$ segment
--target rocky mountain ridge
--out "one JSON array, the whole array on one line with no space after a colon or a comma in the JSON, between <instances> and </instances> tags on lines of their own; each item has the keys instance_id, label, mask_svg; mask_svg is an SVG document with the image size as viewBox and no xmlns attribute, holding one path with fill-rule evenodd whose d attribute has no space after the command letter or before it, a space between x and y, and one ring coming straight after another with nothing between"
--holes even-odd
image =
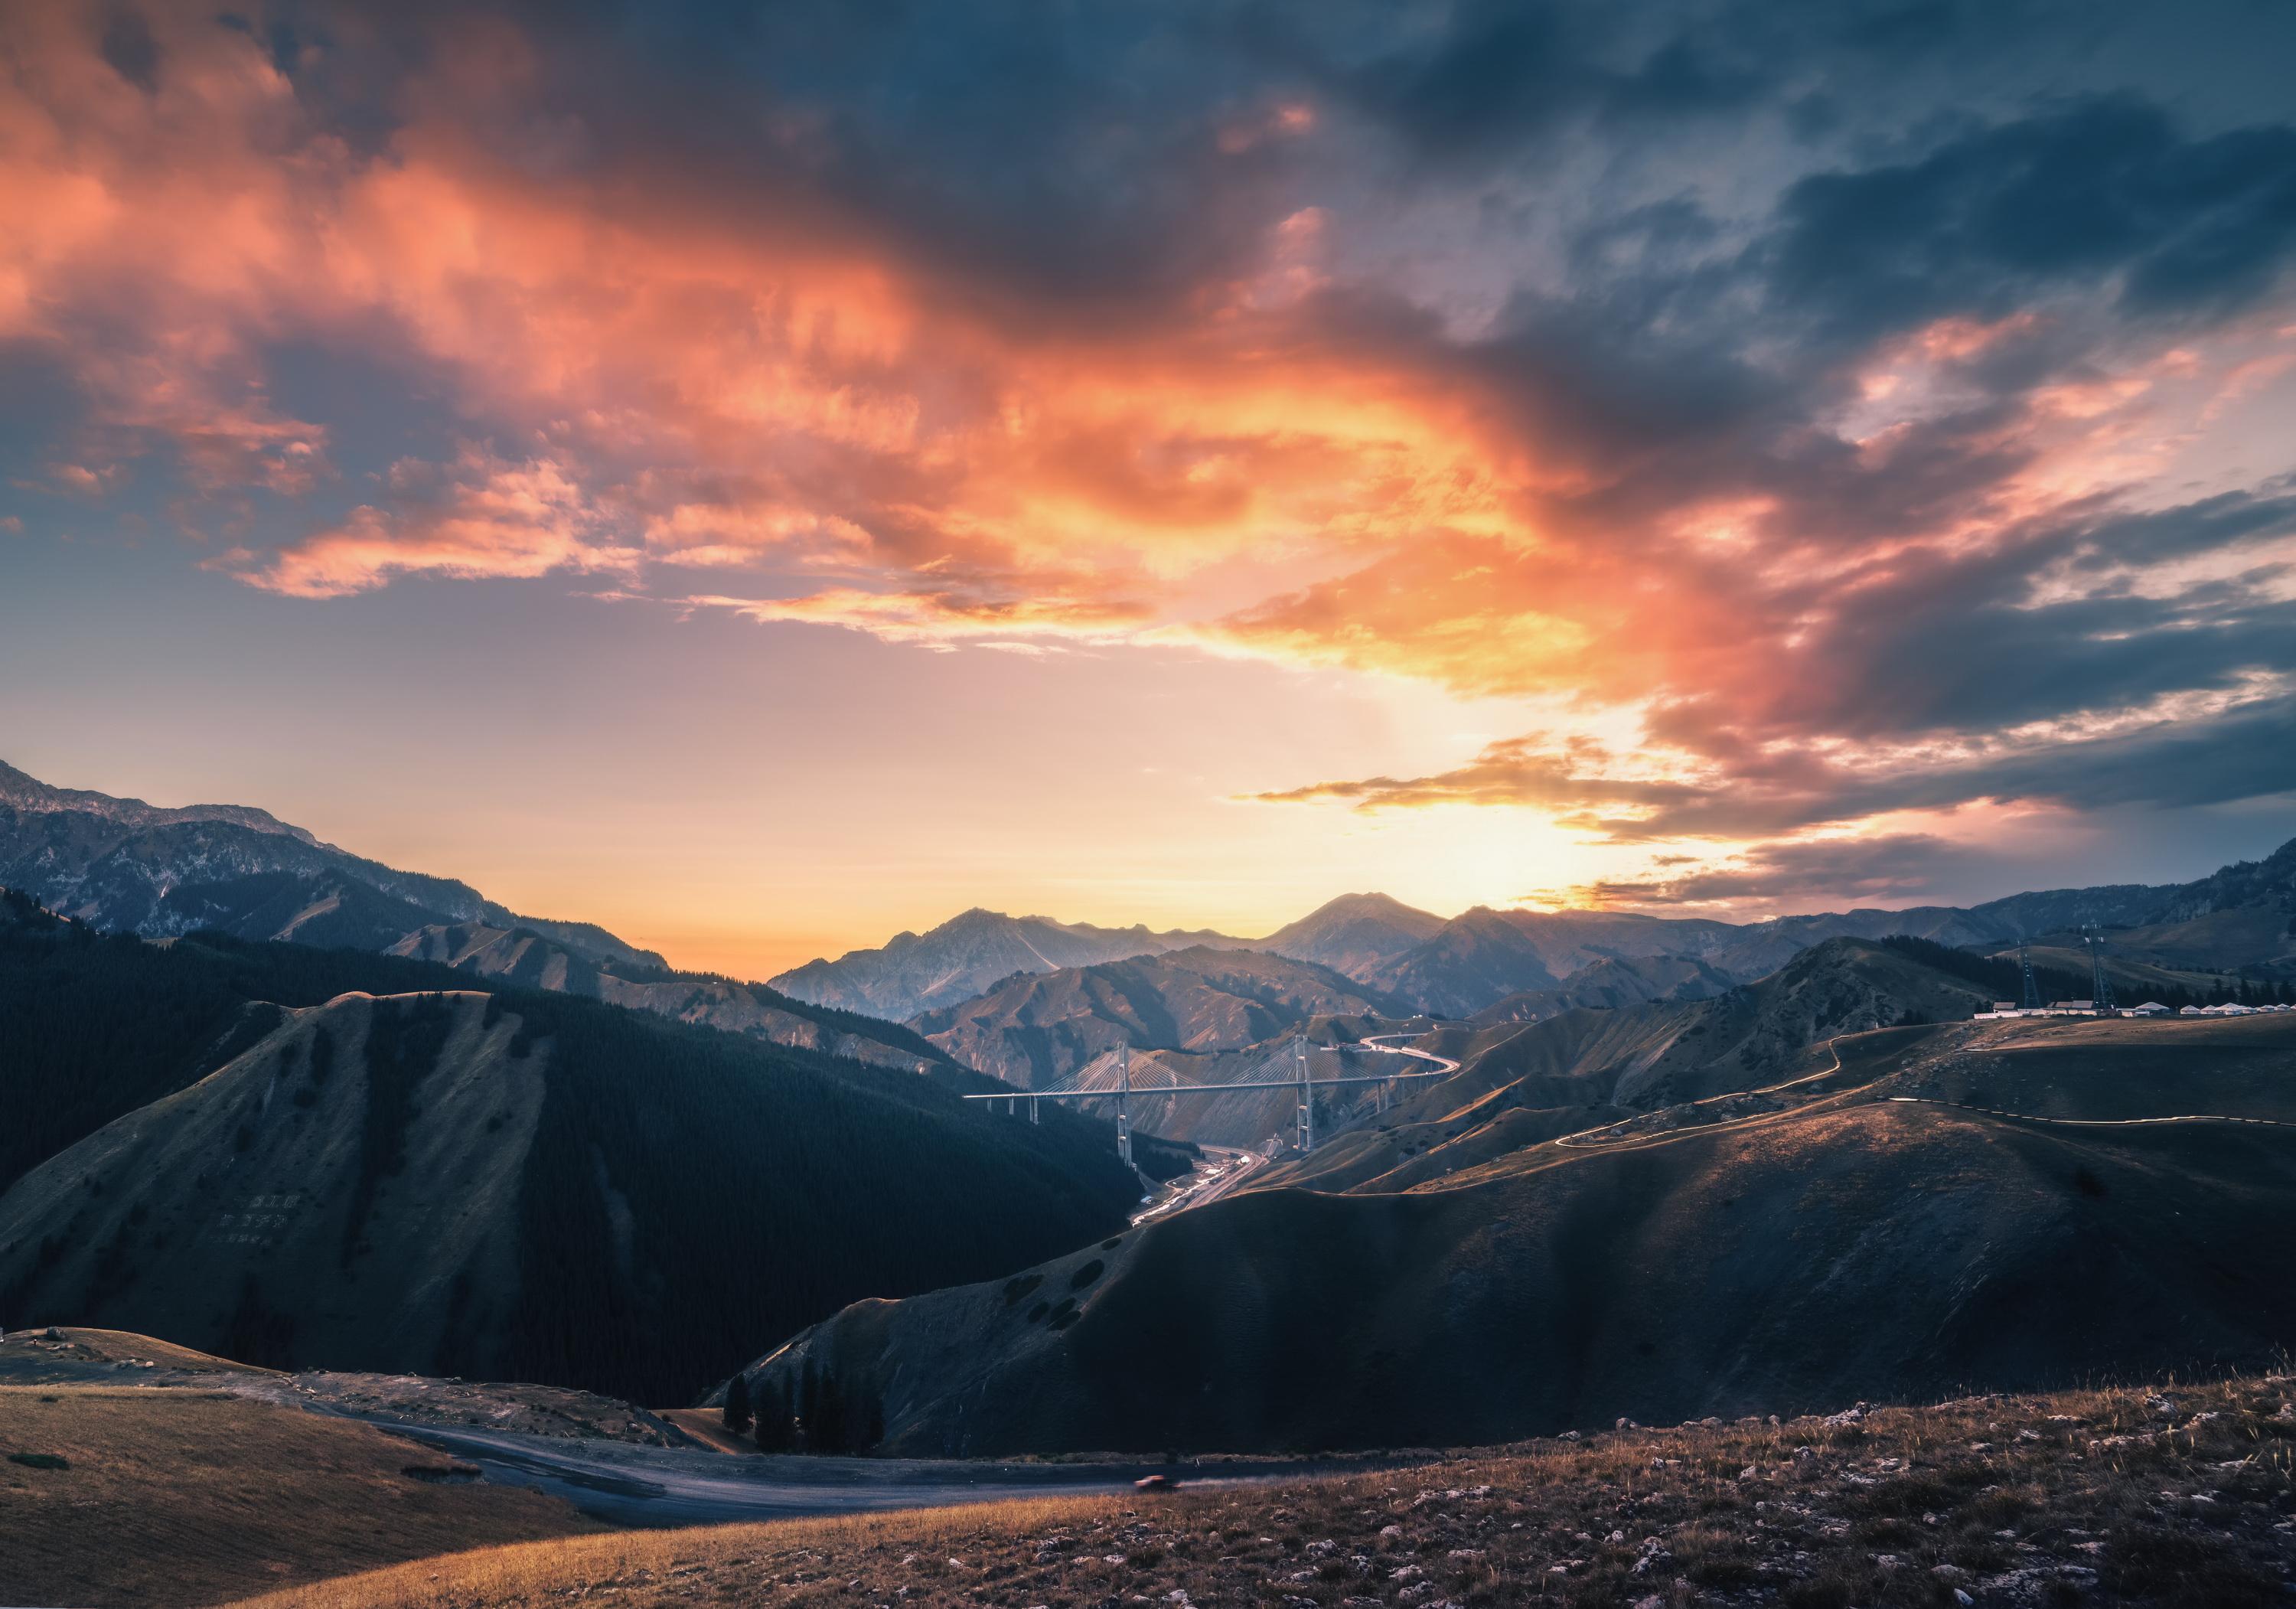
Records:
<instances>
[{"instance_id":1,"label":"rocky mountain ridge","mask_svg":"<svg viewBox=\"0 0 2296 1609\"><path fill-rule=\"evenodd\" d=\"M215 805L163 808L84 790L55 788L0 763L0 886L19 889L48 908L101 930L164 940L208 930L242 939L360 949L439 961L484 978L504 978L526 987L580 994L762 1039L914 1071L946 1059L931 1047L896 1028L785 998L758 984L673 972L660 954L632 945L594 924L519 915L458 881L404 871L353 855L258 809Z\"/></svg>"},{"instance_id":2,"label":"rocky mountain ridge","mask_svg":"<svg viewBox=\"0 0 2296 1609\"><path fill-rule=\"evenodd\" d=\"M1447 919L1377 893L1346 893L1262 938L1093 927L973 909L922 934L905 932L882 947L809 963L774 980L772 986L799 999L904 1018L980 997L1018 973L1041 974L1201 944L1257 950L1324 966L1427 1013L1466 1018L1518 993L1554 990L1599 963L1678 956L1742 983L1772 974L1799 953L1832 938L1915 937L1959 948L1999 948L2100 923L2114 930L2115 947L2180 968L2296 969L2296 839L2262 861L2232 866L2191 883L2025 891L1970 907L1860 907L1742 923L1625 911L1475 907Z\"/></svg>"}]
</instances>

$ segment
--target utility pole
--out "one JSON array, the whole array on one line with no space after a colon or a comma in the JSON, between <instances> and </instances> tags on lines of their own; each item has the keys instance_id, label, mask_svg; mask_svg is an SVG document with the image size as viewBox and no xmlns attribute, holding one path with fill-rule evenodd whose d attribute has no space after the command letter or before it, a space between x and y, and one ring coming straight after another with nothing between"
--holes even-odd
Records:
<instances>
[{"instance_id":1,"label":"utility pole","mask_svg":"<svg viewBox=\"0 0 2296 1609\"><path fill-rule=\"evenodd\" d=\"M1298 1085L1298 1126L1300 1148L1303 1156L1312 1151L1314 1141L1312 1095L1309 1082L1307 1043L1303 1033L1295 1039L1295 1060Z\"/></svg>"},{"instance_id":2,"label":"utility pole","mask_svg":"<svg viewBox=\"0 0 2296 1609\"><path fill-rule=\"evenodd\" d=\"M1133 1165L1133 1150L1128 1122L1128 1097L1130 1091L1129 1062L1129 1046L1128 1042L1119 1047L1120 1088L1117 1122L1119 1155L1127 1166Z\"/></svg>"}]
</instances>

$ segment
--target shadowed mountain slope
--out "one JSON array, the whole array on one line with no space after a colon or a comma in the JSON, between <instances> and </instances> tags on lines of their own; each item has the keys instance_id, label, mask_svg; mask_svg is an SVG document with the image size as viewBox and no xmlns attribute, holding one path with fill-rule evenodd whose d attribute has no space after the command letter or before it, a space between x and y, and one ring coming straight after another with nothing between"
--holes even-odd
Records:
<instances>
[{"instance_id":1,"label":"shadowed mountain slope","mask_svg":"<svg viewBox=\"0 0 2296 1609\"><path fill-rule=\"evenodd\" d=\"M1474 1014L1471 1021L1477 1026L1539 1020L1570 1009L1613 1009L1656 1001L1698 1000L1727 992L1738 981L1702 961L1689 956L1660 956L1642 957L1606 957L1576 972L1554 989L1528 990L1506 997Z\"/></svg>"},{"instance_id":2,"label":"shadowed mountain slope","mask_svg":"<svg viewBox=\"0 0 2296 1609\"><path fill-rule=\"evenodd\" d=\"M978 998L920 1015L910 1025L964 1064L1024 1088L1045 1087L1121 1046L1194 1051L1236 1050L1260 1044L1316 1018L1358 1015L1398 1008L1390 998L1328 969L1259 951L1198 948L1012 979Z\"/></svg>"},{"instance_id":3,"label":"shadowed mountain slope","mask_svg":"<svg viewBox=\"0 0 2296 1609\"><path fill-rule=\"evenodd\" d=\"M1209 932L1156 933L1141 925L1121 930L1060 923L1043 916L1014 917L975 907L922 934L903 932L880 948L852 951L834 961L818 959L770 980L771 987L797 1000L900 1021L975 997L1014 975L1041 973L1195 947L1240 948L1246 942Z\"/></svg>"},{"instance_id":4,"label":"shadowed mountain slope","mask_svg":"<svg viewBox=\"0 0 2296 1609\"><path fill-rule=\"evenodd\" d=\"M2122 960L2183 972L2254 973L2281 979L2296 978L2296 841L2290 842L2262 861L2234 864L2193 883L2157 892L2167 895L2127 926L2109 933L2110 953Z\"/></svg>"},{"instance_id":5,"label":"shadowed mountain slope","mask_svg":"<svg viewBox=\"0 0 2296 1609\"><path fill-rule=\"evenodd\" d=\"M1885 1104L1812 1108L1749 1126L1696 1130L1619 1150L1556 1151L1466 1187L1366 1195L1258 1190L1136 1229L1114 1249L1072 1253L1014 1279L848 1309L767 1361L772 1377L812 1359L882 1392L892 1450L975 1453L1100 1448L1271 1449L1454 1443L1537 1433L1628 1416L1653 1423L1929 1396L1960 1388L2028 1389L2120 1372L2262 1361L2296 1337L2296 1244L2281 1231L2296 1208L2296 1130L2203 1124L2062 1129L1938 1107Z\"/></svg>"},{"instance_id":6,"label":"shadowed mountain slope","mask_svg":"<svg viewBox=\"0 0 2296 1609\"><path fill-rule=\"evenodd\" d=\"M1119 1226L1140 1190L1103 1125L1062 1112L1034 1126L996 1120L955 1095L982 1081L951 1067L921 1077L679 1025L565 994L457 992L462 974L412 960L196 936L164 948L32 917L0 927L0 1107L37 1115L0 1195L0 1313L10 1326L53 1323L139 1329L252 1360L572 1383L657 1401L685 1399L750 1345L853 1300L983 1277Z\"/></svg>"},{"instance_id":7,"label":"shadowed mountain slope","mask_svg":"<svg viewBox=\"0 0 2296 1609\"><path fill-rule=\"evenodd\" d=\"M1553 989L1560 981L1536 940L1515 917L1521 915L1477 907L1451 921L1425 942L1372 971L1367 980L1372 986L1436 1015L1464 1018L1496 1000L1526 990Z\"/></svg>"}]
</instances>

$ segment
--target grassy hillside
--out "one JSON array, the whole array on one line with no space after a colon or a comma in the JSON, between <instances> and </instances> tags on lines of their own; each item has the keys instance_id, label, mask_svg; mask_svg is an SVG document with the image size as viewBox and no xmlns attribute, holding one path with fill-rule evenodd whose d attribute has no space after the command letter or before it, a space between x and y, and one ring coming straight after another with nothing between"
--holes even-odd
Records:
<instances>
[{"instance_id":1,"label":"grassy hillside","mask_svg":"<svg viewBox=\"0 0 2296 1609\"><path fill-rule=\"evenodd\" d=\"M1726 1091L1754 1088L1809 1069L1808 1048L1829 1038L1901 1022L1962 1020L1988 1001L1984 987L1932 966L1890 945L1840 937L1800 952L1779 973L1712 998L1567 1011L1529 1025L1497 1024L1427 1036L1419 1045L1464 1062L1457 1077L1418 1088L1393 1112L1334 1137L1310 1157L1283 1162L1266 1174L1264 1185L1303 1184L1317 1189L1386 1190L1416 1187L1560 1134Z\"/></svg>"},{"instance_id":2,"label":"grassy hillside","mask_svg":"<svg viewBox=\"0 0 2296 1609\"><path fill-rule=\"evenodd\" d=\"M201 1390L0 1385L0 1454L62 1458L64 1467L0 1461L0 1602L102 1606L204 1604L460 1549L587 1533L599 1529L562 1501L518 1488L422 1478L446 1461L367 1426Z\"/></svg>"},{"instance_id":3,"label":"grassy hillside","mask_svg":"<svg viewBox=\"0 0 2296 1609\"><path fill-rule=\"evenodd\" d=\"M1908 1058L1875 1093L1925 1097L2057 1118L2120 1120L2178 1111L2237 1113L2296 1123L2296 1035L2284 1018L2255 1017L2172 1022L2038 1020L1968 1026L1942 1036L1926 1055Z\"/></svg>"},{"instance_id":4,"label":"grassy hillside","mask_svg":"<svg viewBox=\"0 0 2296 1609\"><path fill-rule=\"evenodd\" d=\"M488 1549L273 1596L264 1609L532 1609L599 1597L636 1606L695 1603L978 1605L1264 1604L1298 1609L1377 1604L1628 1605L1776 1605L1787 1609L1928 1609L1945 1605L2142 1605L2173 1609L2271 1609L2296 1589L2291 1540L2292 1382L2277 1376L2206 1385L1968 1399L1923 1408L1852 1408L1833 1418L1620 1430L1358 1474L1129 1498L1071 1498L849 1519L602 1537Z\"/></svg>"},{"instance_id":5,"label":"grassy hillside","mask_svg":"<svg viewBox=\"0 0 2296 1609\"><path fill-rule=\"evenodd\" d=\"M882 1381L891 1447L943 1452L1177 1446L1242 1450L1475 1440L1605 1421L1788 1408L1854 1396L1915 1397L1972 1383L2030 1390L2113 1372L2261 1360L2296 1339L2296 1129L2210 1124L2076 1129L1890 1100L1971 1055L1960 1028L1884 1033L1877 1055L1852 1054L1840 1084L1863 1090L1741 1118L1722 1111L1598 1149L1532 1145L1399 1195L1258 1190L1148 1226L1109 1251L1069 1255L1020 1278L843 1312L771 1365L777 1372L816 1359L853 1378ZM2292 1027L2266 1018L2246 1042L2137 1047L2124 1067L2096 1077L2097 1110L2127 1112L2152 1063L2183 1069L2176 1087L2156 1072L2148 1112L2287 1107ZM2149 1043L2187 1024L2118 1024ZM1980 1053L1994 1062L2052 1053L2012 1045ZM2087 1063L2091 1045L2056 1056L2059 1074Z\"/></svg>"},{"instance_id":6,"label":"grassy hillside","mask_svg":"<svg viewBox=\"0 0 2296 1609\"><path fill-rule=\"evenodd\" d=\"M659 1402L683 1401L759 1344L863 1296L903 1294L993 1274L1093 1239L1120 1225L1139 1188L1103 1126L1063 1112L1016 1124L957 1100L945 1082L689 1028L570 996L440 990L464 975L392 957L192 938L167 947L22 922L0 932L0 992L17 1050L0 1069L0 1094L36 1132L10 1132L19 1166L53 1149L0 1196L0 1312L9 1324L89 1324L152 1332L254 1361L534 1379ZM340 994L383 981L426 987L385 1002Z\"/></svg>"},{"instance_id":7,"label":"grassy hillside","mask_svg":"<svg viewBox=\"0 0 2296 1609\"><path fill-rule=\"evenodd\" d=\"M0 1040L12 1053L0 1066L0 1096L8 1103L11 1122L0 1125L0 1191L38 1162L129 1111L194 1083L279 1024L278 1006L313 1006L352 989L384 993L467 987L469 981L442 968L365 953L286 944L253 944L206 934L162 946L61 920L14 891L0 891Z\"/></svg>"}]
</instances>

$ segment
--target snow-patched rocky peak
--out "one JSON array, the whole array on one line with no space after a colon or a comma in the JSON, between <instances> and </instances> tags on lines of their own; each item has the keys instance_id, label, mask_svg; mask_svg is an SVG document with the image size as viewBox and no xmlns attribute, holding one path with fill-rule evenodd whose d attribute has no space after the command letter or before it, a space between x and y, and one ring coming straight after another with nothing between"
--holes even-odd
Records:
<instances>
[{"instance_id":1,"label":"snow-patched rocky peak","mask_svg":"<svg viewBox=\"0 0 2296 1609\"><path fill-rule=\"evenodd\" d=\"M180 807L158 807L138 799L114 797L90 790L62 788L47 784L0 760L0 807L28 814L73 812L94 816L128 828L200 822L220 822L259 833L283 835L316 848L330 849L307 829L284 822L261 809L226 804L196 804Z\"/></svg>"}]
</instances>

